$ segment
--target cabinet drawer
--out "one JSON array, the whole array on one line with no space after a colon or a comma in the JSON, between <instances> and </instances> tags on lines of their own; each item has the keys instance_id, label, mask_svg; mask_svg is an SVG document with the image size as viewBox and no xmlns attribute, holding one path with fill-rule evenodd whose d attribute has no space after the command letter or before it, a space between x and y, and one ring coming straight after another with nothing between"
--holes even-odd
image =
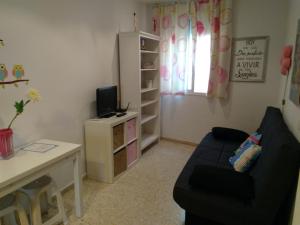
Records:
<instances>
[{"instance_id":1,"label":"cabinet drawer","mask_svg":"<svg viewBox=\"0 0 300 225\"><path fill-rule=\"evenodd\" d=\"M118 175L127 169L127 159L126 148L123 149L118 152L114 154L114 176L116 176Z\"/></svg>"},{"instance_id":2,"label":"cabinet drawer","mask_svg":"<svg viewBox=\"0 0 300 225\"><path fill-rule=\"evenodd\" d=\"M113 148L116 149L123 145L124 145L124 124L119 124L121 125L118 125L114 127L113 128Z\"/></svg>"}]
</instances>

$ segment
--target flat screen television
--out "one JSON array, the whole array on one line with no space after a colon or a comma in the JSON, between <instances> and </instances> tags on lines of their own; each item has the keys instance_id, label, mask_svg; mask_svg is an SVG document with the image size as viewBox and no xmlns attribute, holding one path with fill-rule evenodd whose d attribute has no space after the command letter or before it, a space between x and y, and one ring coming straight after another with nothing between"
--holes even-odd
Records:
<instances>
[{"instance_id":1,"label":"flat screen television","mask_svg":"<svg viewBox=\"0 0 300 225\"><path fill-rule=\"evenodd\" d=\"M105 118L110 117L115 115L117 110L117 86L110 86L106 87L102 87L97 89L96 91L97 111L97 116L100 118Z\"/></svg>"}]
</instances>

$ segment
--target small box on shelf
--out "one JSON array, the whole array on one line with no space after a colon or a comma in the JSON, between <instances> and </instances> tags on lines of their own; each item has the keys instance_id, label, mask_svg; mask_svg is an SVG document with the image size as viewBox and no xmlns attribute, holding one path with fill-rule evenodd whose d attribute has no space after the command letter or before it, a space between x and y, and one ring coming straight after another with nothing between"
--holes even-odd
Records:
<instances>
[{"instance_id":1,"label":"small box on shelf","mask_svg":"<svg viewBox=\"0 0 300 225\"><path fill-rule=\"evenodd\" d=\"M114 149L118 149L120 146L124 145L124 124L120 124L114 127L113 128L113 147Z\"/></svg>"},{"instance_id":2,"label":"small box on shelf","mask_svg":"<svg viewBox=\"0 0 300 225\"><path fill-rule=\"evenodd\" d=\"M127 146L127 164L128 168L130 166L137 160L138 156L138 150L137 141L135 141L133 142Z\"/></svg>"},{"instance_id":3,"label":"small box on shelf","mask_svg":"<svg viewBox=\"0 0 300 225\"><path fill-rule=\"evenodd\" d=\"M120 174L126 170L127 168L127 157L126 148L123 149L118 152L114 154L114 176L116 176Z\"/></svg>"}]
</instances>

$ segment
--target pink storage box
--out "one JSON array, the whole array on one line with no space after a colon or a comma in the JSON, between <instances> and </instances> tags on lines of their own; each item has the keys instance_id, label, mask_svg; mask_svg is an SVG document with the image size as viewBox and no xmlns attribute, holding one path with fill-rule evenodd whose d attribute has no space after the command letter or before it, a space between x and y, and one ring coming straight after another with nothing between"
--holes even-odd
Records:
<instances>
[{"instance_id":1,"label":"pink storage box","mask_svg":"<svg viewBox=\"0 0 300 225\"><path fill-rule=\"evenodd\" d=\"M136 138L136 119L132 119L128 121L127 124L127 140L130 141Z\"/></svg>"},{"instance_id":2,"label":"pink storage box","mask_svg":"<svg viewBox=\"0 0 300 225\"><path fill-rule=\"evenodd\" d=\"M127 164L128 166L132 164L137 158L138 157L137 152L137 141L134 141L134 142L127 146Z\"/></svg>"}]
</instances>

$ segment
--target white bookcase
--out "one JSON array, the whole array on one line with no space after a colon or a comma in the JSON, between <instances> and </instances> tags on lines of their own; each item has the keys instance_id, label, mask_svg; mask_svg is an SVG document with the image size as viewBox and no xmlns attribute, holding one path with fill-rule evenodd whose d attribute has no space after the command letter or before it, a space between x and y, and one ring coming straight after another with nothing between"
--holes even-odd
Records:
<instances>
[{"instance_id":1,"label":"white bookcase","mask_svg":"<svg viewBox=\"0 0 300 225\"><path fill-rule=\"evenodd\" d=\"M99 118L87 120L85 124L85 137L86 151L87 173L88 177L94 179L105 182L111 183L121 174L137 162L140 156L140 150L139 126L137 126L138 118L138 112L127 112L126 116L118 117L114 116L110 118Z\"/></svg>"},{"instance_id":2,"label":"white bookcase","mask_svg":"<svg viewBox=\"0 0 300 225\"><path fill-rule=\"evenodd\" d=\"M160 76L159 65L160 61L159 56L159 51L160 37L155 35L143 32L123 32L119 34L120 64L120 71L121 95L122 107L126 107L127 104L130 103L130 109L139 112L139 121L141 141L140 147L142 151L151 144L159 140L160 136Z\"/></svg>"}]
</instances>

